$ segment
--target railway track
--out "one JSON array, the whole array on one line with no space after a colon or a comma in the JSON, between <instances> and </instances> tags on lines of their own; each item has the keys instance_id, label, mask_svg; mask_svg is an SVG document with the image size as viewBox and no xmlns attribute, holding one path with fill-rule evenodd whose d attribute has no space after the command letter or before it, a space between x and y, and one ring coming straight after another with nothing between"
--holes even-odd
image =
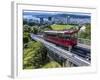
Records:
<instances>
[{"instance_id":1,"label":"railway track","mask_svg":"<svg viewBox=\"0 0 100 80\"><path fill-rule=\"evenodd\" d=\"M91 54L90 49L88 49L78 46L76 46L72 48L71 51L73 53L76 55L81 57L85 59L86 60L91 61ZM66 47L60 46L56 44L55 45L60 47L65 50L67 50ZM42 35L38 35L38 37L42 38L43 39L44 39Z\"/></svg>"},{"instance_id":2,"label":"railway track","mask_svg":"<svg viewBox=\"0 0 100 80\"><path fill-rule=\"evenodd\" d=\"M71 52L87 60L91 61L91 54L90 50L77 46L75 46L75 47L71 49Z\"/></svg>"},{"instance_id":3,"label":"railway track","mask_svg":"<svg viewBox=\"0 0 100 80\"><path fill-rule=\"evenodd\" d=\"M91 61L91 53L89 49L84 48L77 46L76 46L72 48L70 52L84 59L88 61ZM56 45L56 46L61 48L67 51L69 50L67 48L62 46Z\"/></svg>"},{"instance_id":4,"label":"railway track","mask_svg":"<svg viewBox=\"0 0 100 80\"><path fill-rule=\"evenodd\" d=\"M30 34L32 38L33 39L37 41L39 41L43 43L48 49L52 51L58 55L63 57L63 58L67 59L71 62L79 66L85 66L86 64L86 66L91 64L91 61L90 60L92 59L88 59L91 57L89 57L90 53L90 50L84 49L85 48L81 48L77 46L76 46L72 49L70 50L72 51L67 51L66 48L59 46L48 41L44 40L42 36L38 35ZM88 53L89 55L87 55Z\"/></svg>"}]
</instances>

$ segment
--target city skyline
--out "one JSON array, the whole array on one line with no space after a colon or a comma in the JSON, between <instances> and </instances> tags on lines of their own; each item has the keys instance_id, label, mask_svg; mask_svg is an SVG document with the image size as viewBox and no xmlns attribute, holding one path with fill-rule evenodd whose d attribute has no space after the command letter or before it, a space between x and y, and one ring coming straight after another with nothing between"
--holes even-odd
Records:
<instances>
[{"instance_id":1,"label":"city skyline","mask_svg":"<svg viewBox=\"0 0 100 80\"><path fill-rule=\"evenodd\" d=\"M85 23L91 23L91 14L90 13L86 13L74 12L64 12L50 11L30 11L24 10L23 13L23 19L27 19L29 21L41 23L42 21L42 23L44 22L48 22L52 23L50 22L57 23L65 23L63 24L72 23L79 24L80 23L84 24Z\"/></svg>"}]
</instances>

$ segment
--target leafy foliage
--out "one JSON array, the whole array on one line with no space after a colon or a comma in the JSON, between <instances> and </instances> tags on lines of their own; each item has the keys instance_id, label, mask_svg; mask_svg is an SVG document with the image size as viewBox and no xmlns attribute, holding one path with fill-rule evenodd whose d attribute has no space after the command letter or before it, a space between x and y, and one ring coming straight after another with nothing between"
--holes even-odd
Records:
<instances>
[{"instance_id":1,"label":"leafy foliage","mask_svg":"<svg viewBox=\"0 0 100 80\"><path fill-rule=\"evenodd\" d=\"M23 19L23 25L24 25L28 24L27 19Z\"/></svg>"},{"instance_id":2,"label":"leafy foliage","mask_svg":"<svg viewBox=\"0 0 100 80\"><path fill-rule=\"evenodd\" d=\"M80 32L79 34L79 38L89 39L90 41L91 37L91 28L90 24L86 24L85 27L86 27L85 30Z\"/></svg>"},{"instance_id":3,"label":"leafy foliage","mask_svg":"<svg viewBox=\"0 0 100 80\"><path fill-rule=\"evenodd\" d=\"M32 41L28 43L28 48L26 49L24 49L24 53L22 54L24 54L23 59L24 60L23 65L23 66L24 69L33 68L31 69L36 68L40 68L43 64L45 61L44 55L46 55L46 50L44 46L39 42L36 42Z\"/></svg>"},{"instance_id":4,"label":"leafy foliage","mask_svg":"<svg viewBox=\"0 0 100 80\"><path fill-rule=\"evenodd\" d=\"M45 66L44 64L43 68L50 68L61 67L61 65L55 61L52 61L48 62Z\"/></svg>"},{"instance_id":5,"label":"leafy foliage","mask_svg":"<svg viewBox=\"0 0 100 80\"><path fill-rule=\"evenodd\" d=\"M29 33L27 32L22 33L24 34L23 37L23 42L24 44L29 42Z\"/></svg>"}]
</instances>

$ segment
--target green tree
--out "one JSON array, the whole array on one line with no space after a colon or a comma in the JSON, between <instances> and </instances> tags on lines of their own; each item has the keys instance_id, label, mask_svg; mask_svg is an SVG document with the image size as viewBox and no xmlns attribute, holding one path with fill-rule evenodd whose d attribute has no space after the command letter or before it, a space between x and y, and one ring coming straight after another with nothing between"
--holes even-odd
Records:
<instances>
[{"instance_id":1,"label":"green tree","mask_svg":"<svg viewBox=\"0 0 100 80\"><path fill-rule=\"evenodd\" d=\"M47 52L45 47L39 42L35 42L33 41L28 43L28 48L26 49L24 49L24 59L23 68L25 69L30 68L34 69L33 68L37 69L35 68L39 68L45 63L46 59L45 61L46 56L45 58L46 54L46 52Z\"/></svg>"},{"instance_id":2,"label":"green tree","mask_svg":"<svg viewBox=\"0 0 100 80\"><path fill-rule=\"evenodd\" d=\"M23 25L28 24L27 19L23 19Z\"/></svg>"},{"instance_id":3,"label":"green tree","mask_svg":"<svg viewBox=\"0 0 100 80\"><path fill-rule=\"evenodd\" d=\"M91 25L89 24L87 24L86 23L85 28L86 26L85 31L83 31L79 32L79 38L90 39L91 39Z\"/></svg>"}]
</instances>

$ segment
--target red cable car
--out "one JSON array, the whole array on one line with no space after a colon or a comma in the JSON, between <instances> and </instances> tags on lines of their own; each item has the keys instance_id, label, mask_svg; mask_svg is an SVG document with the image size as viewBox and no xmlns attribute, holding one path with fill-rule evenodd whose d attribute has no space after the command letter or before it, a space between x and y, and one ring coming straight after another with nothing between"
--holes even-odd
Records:
<instances>
[{"instance_id":1,"label":"red cable car","mask_svg":"<svg viewBox=\"0 0 100 80\"><path fill-rule=\"evenodd\" d=\"M74 29L72 29L61 31L53 31L55 30L44 31L44 39L51 42L61 46L68 47L69 51L73 46L77 45L77 37L78 31L81 29L79 28L78 30Z\"/></svg>"}]
</instances>

